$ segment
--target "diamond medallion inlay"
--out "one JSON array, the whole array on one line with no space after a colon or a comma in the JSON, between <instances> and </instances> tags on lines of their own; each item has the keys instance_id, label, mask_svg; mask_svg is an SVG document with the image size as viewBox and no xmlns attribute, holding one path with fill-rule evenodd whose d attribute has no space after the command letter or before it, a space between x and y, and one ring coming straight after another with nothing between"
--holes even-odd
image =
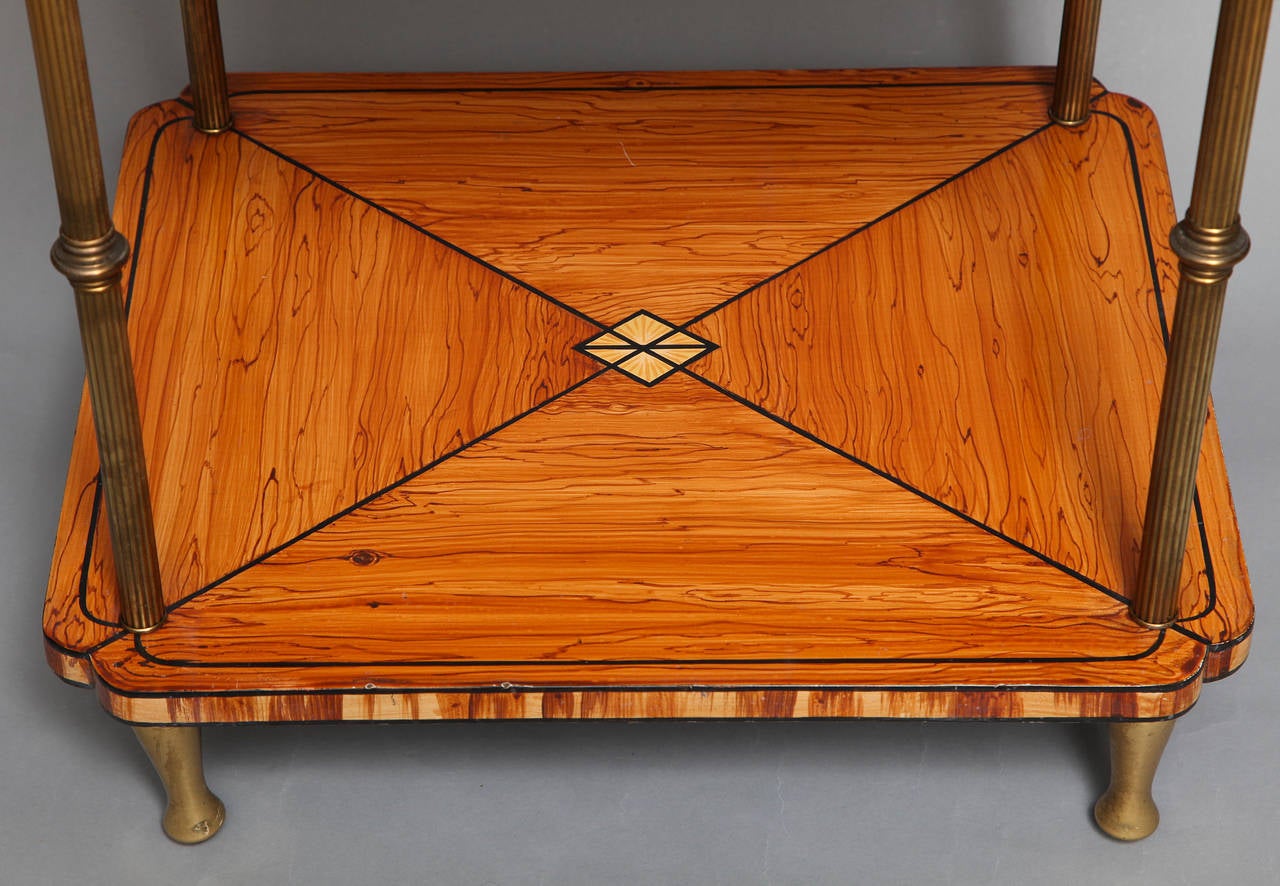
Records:
<instances>
[{"instance_id":1,"label":"diamond medallion inlay","mask_svg":"<svg viewBox=\"0 0 1280 886\"><path fill-rule=\"evenodd\" d=\"M608 330L578 345L578 350L624 373L646 385L653 385L678 369L704 356L717 348L715 344L667 322L645 311L639 311Z\"/></svg>"}]
</instances>

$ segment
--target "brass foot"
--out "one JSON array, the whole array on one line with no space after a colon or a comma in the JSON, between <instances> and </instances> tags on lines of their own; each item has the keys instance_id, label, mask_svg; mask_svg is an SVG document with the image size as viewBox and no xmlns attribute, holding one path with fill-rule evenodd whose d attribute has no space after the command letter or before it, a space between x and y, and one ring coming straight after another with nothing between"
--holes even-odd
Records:
<instances>
[{"instance_id":1,"label":"brass foot","mask_svg":"<svg viewBox=\"0 0 1280 886\"><path fill-rule=\"evenodd\" d=\"M168 802L162 821L165 834L178 843L193 844L207 840L220 830L225 818L225 805L208 789L203 773L200 732L198 727L183 726L153 727L136 726L133 730L161 778L167 792Z\"/></svg>"},{"instance_id":2,"label":"brass foot","mask_svg":"<svg viewBox=\"0 0 1280 886\"><path fill-rule=\"evenodd\" d=\"M1095 819L1104 832L1117 839L1131 841L1145 838L1155 831L1159 823L1159 814L1152 797L1151 789L1158 764L1173 729L1174 721L1114 723L1110 725L1110 738L1112 769L1110 786L1097 802L1094 811Z\"/></svg>"}]
</instances>

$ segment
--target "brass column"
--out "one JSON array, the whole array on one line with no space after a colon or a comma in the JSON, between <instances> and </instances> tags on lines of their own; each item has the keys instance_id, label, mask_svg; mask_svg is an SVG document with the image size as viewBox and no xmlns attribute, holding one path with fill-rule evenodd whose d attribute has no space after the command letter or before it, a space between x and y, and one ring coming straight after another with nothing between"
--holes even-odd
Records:
<instances>
[{"instance_id":1,"label":"brass column","mask_svg":"<svg viewBox=\"0 0 1280 886\"><path fill-rule=\"evenodd\" d=\"M194 125L196 129L210 134L226 131L231 125L232 120L230 108L217 0L182 0L181 7L190 82L195 114Z\"/></svg>"},{"instance_id":2,"label":"brass column","mask_svg":"<svg viewBox=\"0 0 1280 886\"><path fill-rule=\"evenodd\" d=\"M165 613L157 562L151 505L134 380L121 292L121 271L128 255L128 243L113 227L108 206L77 2L73 0L26 0L61 217L61 232L52 249L52 262L71 282L75 295L101 467L101 475L124 626L137 632L158 627Z\"/></svg>"},{"instance_id":3,"label":"brass column","mask_svg":"<svg viewBox=\"0 0 1280 886\"><path fill-rule=\"evenodd\" d=\"M1179 257L1181 274L1156 438L1137 585L1131 611L1138 620L1150 625L1166 625L1177 619L1178 592L1208 403L1210 381L1227 281L1234 267L1248 252L1249 240L1240 224L1238 213L1246 157L1272 0L1222 0L1191 200L1186 216L1171 232L1171 246Z\"/></svg>"},{"instance_id":4,"label":"brass column","mask_svg":"<svg viewBox=\"0 0 1280 886\"><path fill-rule=\"evenodd\" d=\"M1065 0L1053 99L1050 115L1055 122L1072 126L1082 124L1088 115L1101 7L1101 0Z\"/></svg>"}]
</instances>

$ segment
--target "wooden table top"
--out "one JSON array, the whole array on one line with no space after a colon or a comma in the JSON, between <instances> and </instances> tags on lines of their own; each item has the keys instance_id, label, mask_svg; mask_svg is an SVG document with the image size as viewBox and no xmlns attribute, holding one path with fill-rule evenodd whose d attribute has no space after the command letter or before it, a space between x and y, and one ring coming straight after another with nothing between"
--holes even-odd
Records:
<instances>
[{"instance_id":1,"label":"wooden table top","mask_svg":"<svg viewBox=\"0 0 1280 886\"><path fill-rule=\"evenodd\" d=\"M1194 703L1201 682L1231 672L1245 656L1253 609L1214 421L1210 417L1184 568L1181 622L1154 632L1128 619L1177 268L1162 236L1175 220L1157 127L1146 107L1096 88L1091 122L1075 130L1046 124L1050 70L599 75L234 75L234 131L214 138L193 132L182 100L142 110L128 132L115 221L136 245L127 291L169 620L153 634L120 632L88 409L78 427L44 621L51 664L68 680L95 684L111 712L138 722L603 716L1172 717Z\"/></svg>"}]
</instances>

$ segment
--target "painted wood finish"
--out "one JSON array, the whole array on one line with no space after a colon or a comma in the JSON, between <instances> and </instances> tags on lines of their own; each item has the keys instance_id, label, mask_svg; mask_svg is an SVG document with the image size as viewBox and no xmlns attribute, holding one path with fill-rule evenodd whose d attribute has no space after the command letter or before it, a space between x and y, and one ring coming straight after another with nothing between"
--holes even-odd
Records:
<instances>
[{"instance_id":1,"label":"painted wood finish","mask_svg":"<svg viewBox=\"0 0 1280 886\"><path fill-rule=\"evenodd\" d=\"M138 238L129 307L170 619L140 638L118 634L89 418L78 429L44 621L51 663L66 679L94 683L111 713L137 723L530 717L1173 717L1194 703L1201 682L1234 671L1247 651L1252 605L1212 417L1200 470L1201 516L1185 556L1182 624L1153 632L1130 621L1123 601L1132 581L1176 268L1160 236L1174 219L1157 128L1141 104L1095 90L1093 122L1076 131L1044 126L1051 71L994 68L980 71L665 75L232 75L236 132L212 139L192 132L182 103L161 103L134 119L122 169L115 224Z\"/></svg>"},{"instance_id":2,"label":"painted wood finish","mask_svg":"<svg viewBox=\"0 0 1280 886\"><path fill-rule=\"evenodd\" d=\"M297 661L298 645L288 635L325 635L317 660L482 662L495 656L519 662L699 661L728 657L748 661L1061 658L1060 631L1075 633L1076 658L1137 656L1153 645L1151 632L1116 616L1124 611L1118 600L1081 613L1076 579L886 480L790 432L746 407L681 375L649 389L611 372L211 589L174 612L163 634L141 638L141 646L158 659L190 659L189 638L197 634L209 652L193 657L215 664ZM987 587L981 598L954 593L963 585ZM1025 619L1028 607L1042 616L1036 624Z\"/></svg>"},{"instance_id":3,"label":"painted wood finish","mask_svg":"<svg viewBox=\"0 0 1280 886\"><path fill-rule=\"evenodd\" d=\"M1163 383L1162 319L1173 310L1152 287L1153 267L1128 142L1134 110L1123 98L1098 102L1098 119L1083 129L1049 128L874 226L715 311L690 329L722 345L692 371L813 435L1122 596L1134 581L1158 401L1149 395ZM1205 557L1209 533L1223 537L1222 513L1216 508L1203 536L1192 531L1183 569L1184 613L1207 609L1210 582L1233 590L1245 586L1239 551L1228 549L1218 560L1234 574L1210 577ZM1172 217L1155 219L1153 230L1168 230ZM1225 625L1228 639L1248 625ZM1225 477L1211 469L1206 472L1225 488Z\"/></svg>"},{"instance_id":4,"label":"painted wood finish","mask_svg":"<svg viewBox=\"0 0 1280 886\"><path fill-rule=\"evenodd\" d=\"M325 519L520 414L595 371L571 346L597 329L543 299L240 138L205 138L178 119L156 131L147 219L135 250L141 256L132 283L131 323L152 484L167 490L156 499L159 544L167 602L181 600ZM105 589L110 546L95 545L88 588ZM100 620L115 620L114 594L93 594L87 608ZM147 231L191 231L188 248L147 240ZM321 236L347 245L340 250L322 245Z\"/></svg>"},{"instance_id":5,"label":"painted wood finish","mask_svg":"<svg viewBox=\"0 0 1280 886\"><path fill-rule=\"evenodd\" d=\"M285 107L269 93L241 95L235 102L237 128L324 175L604 322L618 321L641 306L680 323L892 209L1044 124L1042 84L985 84L979 101L952 84L914 85L909 101L884 100L909 88L861 82L806 87L799 102L794 88L687 89L651 87L641 103L628 90L571 90L300 94ZM415 144L408 158L401 146Z\"/></svg>"}]
</instances>

